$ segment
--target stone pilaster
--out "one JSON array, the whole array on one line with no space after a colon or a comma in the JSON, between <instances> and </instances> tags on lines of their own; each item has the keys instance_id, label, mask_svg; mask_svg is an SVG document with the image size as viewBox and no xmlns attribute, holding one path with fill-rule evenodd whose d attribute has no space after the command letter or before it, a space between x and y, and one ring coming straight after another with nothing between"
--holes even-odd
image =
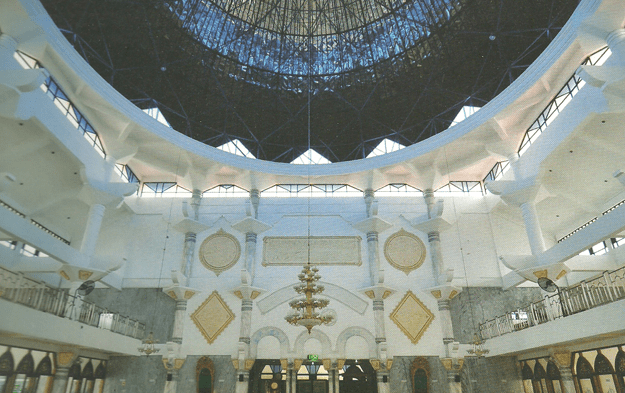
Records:
<instances>
[{"instance_id":1,"label":"stone pilaster","mask_svg":"<svg viewBox=\"0 0 625 393\"><path fill-rule=\"evenodd\" d=\"M248 393L249 381L249 371L243 370L239 370L237 374L237 379L235 387L235 393Z\"/></svg>"},{"instance_id":2,"label":"stone pilaster","mask_svg":"<svg viewBox=\"0 0 625 393\"><path fill-rule=\"evenodd\" d=\"M196 240L197 234L193 232L186 232L185 235L181 265L181 273L188 278L191 276L191 272L194 259L194 255L196 244Z\"/></svg>"},{"instance_id":3,"label":"stone pilaster","mask_svg":"<svg viewBox=\"0 0 625 393\"><path fill-rule=\"evenodd\" d=\"M69 373L71 367L77 358L77 354L73 352L60 352L55 354L55 373L51 393L65 393L66 391Z\"/></svg>"},{"instance_id":4,"label":"stone pilaster","mask_svg":"<svg viewBox=\"0 0 625 393\"><path fill-rule=\"evenodd\" d=\"M257 244L257 234L253 232L246 232L245 255L245 268L253 278L254 277L255 267L256 254Z\"/></svg>"},{"instance_id":5,"label":"stone pilaster","mask_svg":"<svg viewBox=\"0 0 625 393\"><path fill-rule=\"evenodd\" d=\"M428 233L428 241L430 245L430 252L432 264L432 269L435 280L435 285L441 285L441 278L443 271L443 261L440 240L440 231L432 231Z\"/></svg>"},{"instance_id":6,"label":"stone pilaster","mask_svg":"<svg viewBox=\"0 0 625 393\"><path fill-rule=\"evenodd\" d=\"M250 278L249 285L252 285L255 277L256 256L257 246L257 239L259 234L271 228L271 226L252 217L246 217L246 218L232 225L232 228L240 232L245 234L246 241L245 244L245 269L249 275Z\"/></svg>"},{"instance_id":7,"label":"stone pilaster","mask_svg":"<svg viewBox=\"0 0 625 393\"><path fill-rule=\"evenodd\" d=\"M385 328L384 311L384 300L381 298L373 299L373 305L374 319L375 331L376 335L375 337L376 343L386 342Z\"/></svg>"},{"instance_id":8,"label":"stone pilaster","mask_svg":"<svg viewBox=\"0 0 625 393\"><path fill-rule=\"evenodd\" d=\"M571 363L572 359L570 351L559 351L551 354L551 356L557 366L560 373L562 385L562 393L576 393L575 385L573 379L571 367Z\"/></svg>"},{"instance_id":9,"label":"stone pilaster","mask_svg":"<svg viewBox=\"0 0 625 393\"><path fill-rule=\"evenodd\" d=\"M239 341L249 346L250 342L251 330L251 316L253 308L253 301L250 299L242 299L241 314L241 321Z\"/></svg>"},{"instance_id":10,"label":"stone pilaster","mask_svg":"<svg viewBox=\"0 0 625 393\"><path fill-rule=\"evenodd\" d=\"M181 344L183 339L183 334L184 322L186 314L187 302L190 298L194 296L198 291L188 287L184 287L176 283L173 286L162 289L166 294L176 301L176 306L174 318L174 324L172 333L171 342Z\"/></svg>"}]
</instances>

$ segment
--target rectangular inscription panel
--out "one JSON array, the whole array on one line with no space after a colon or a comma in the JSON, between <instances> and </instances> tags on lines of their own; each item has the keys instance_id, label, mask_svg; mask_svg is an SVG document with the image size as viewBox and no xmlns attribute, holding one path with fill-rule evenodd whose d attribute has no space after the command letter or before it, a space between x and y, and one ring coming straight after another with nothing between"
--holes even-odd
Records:
<instances>
[{"instance_id":1,"label":"rectangular inscription panel","mask_svg":"<svg viewBox=\"0 0 625 393\"><path fill-rule=\"evenodd\" d=\"M308 262L309 248L310 246L310 258L311 264L320 265L361 265L361 237L357 236L312 236L309 238L304 236L302 237L265 237L263 251L263 266L285 265L302 266Z\"/></svg>"}]
</instances>

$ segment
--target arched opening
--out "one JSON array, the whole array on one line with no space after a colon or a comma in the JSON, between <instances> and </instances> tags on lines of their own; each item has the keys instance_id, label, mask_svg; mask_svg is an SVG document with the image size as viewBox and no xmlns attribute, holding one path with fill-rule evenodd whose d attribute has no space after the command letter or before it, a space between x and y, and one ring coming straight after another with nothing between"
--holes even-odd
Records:
<instances>
[{"instance_id":1,"label":"arched opening","mask_svg":"<svg viewBox=\"0 0 625 393\"><path fill-rule=\"evenodd\" d=\"M250 372L250 381L249 392L268 393L282 393L286 391L286 371L282 368L279 360L256 360Z\"/></svg>"},{"instance_id":2,"label":"arched opening","mask_svg":"<svg viewBox=\"0 0 625 393\"><path fill-rule=\"evenodd\" d=\"M412 363L410 375L412 380L412 393L428 393L430 390L429 385L430 381L429 364L425 358L416 358Z\"/></svg>"},{"instance_id":3,"label":"arched opening","mask_svg":"<svg viewBox=\"0 0 625 393\"><path fill-rule=\"evenodd\" d=\"M213 363L211 359L206 356L202 356L198 361L196 365L196 374L198 393L212 393L214 384L215 372Z\"/></svg>"},{"instance_id":4,"label":"arched opening","mask_svg":"<svg viewBox=\"0 0 625 393\"><path fill-rule=\"evenodd\" d=\"M35 393L47 393L50 389L52 385L53 376L52 375L52 363L48 352L46 355L39 363L35 371L36 377L37 378L36 385Z\"/></svg>"},{"instance_id":5,"label":"arched opening","mask_svg":"<svg viewBox=\"0 0 625 393\"><path fill-rule=\"evenodd\" d=\"M377 393L377 385L376 374L368 359L363 360L347 360L342 370L339 370L339 391L342 393Z\"/></svg>"},{"instance_id":6,"label":"arched opening","mask_svg":"<svg viewBox=\"0 0 625 393\"><path fill-rule=\"evenodd\" d=\"M94 374L95 379L94 390L95 393L103 393L104 381L106 377L106 365L104 361L100 361L99 365L96 368Z\"/></svg>"},{"instance_id":7,"label":"arched opening","mask_svg":"<svg viewBox=\"0 0 625 393\"><path fill-rule=\"evenodd\" d=\"M4 390L13 393L21 393L30 392L33 388L36 381L34 370L34 360L30 351L22 358L22 359L18 365L12 378L12 384L8 383L7 389Z\"/></svg>"},{"instance_id":8,"label":"arched opening","mask_svg":"<svg viewBox=\"0 0 625 393\"><path fill-rule=\"evenodd\" d=\"M607 393L618 393L617 385L616 376L614 369L612 365L606 357L599 350L594 363L594 367L597 379L601 388L602 392Z\"/></svg>"},{"instance_id":9,"label":"arched opening","mask_svg":"<svg viewBox=\"0 0 625 393\"><path fill-rule=\"evenodd\" d=\"M81 366L79 361L77 360L71 367L69 371L68 378L66 393L80 393L81 381Z\"/></svg>"},{"instance_id":10,"label":"arched opening","mask_svg":"<svg viewBox=\"0 0 625 393\"><path fill-rule=\"evenodd\" d=\"M534 377L533 372L530 366L526 363L525 362L522 368L522 379L525 393L534 393L534 389L533 384Z\"/></svg>"},{"instance_id":11,"label":"arched opening","mask_svg":"<svg viewBox=\"0 0 625 393\"><path fill-rule=\"evenodd\" d=\"M580 354L576 364L576 375L580 393L593 393L597 392L596 387L595 389L594 371L591 365L588 360L584 358L583 354Z\"/></svg>"},{"instance_id":12,"label":"arched opening","mask_svg":"<svg viewBox=\"0 0 625 393\"><path fill-rule=\"evenodd\" d=\"M0 392L3 392L7 386L10 379L13 373L14 363L13 357L10 351L10 346L0 358Z\"/></svg>"},{"instance_id":13,"label":"arched opening","mask_svg":"<svg viewBox=\"0 0 625 393\"><path fill-rule=\"evenodd\" d=\"M91 360L89 360L86 365L85 365L81 374L81 388L80 393L93 393L95 380L94 373L93 365Z\"/></svg>"},{"instance_id":14,"label":"arched opening","mask_svg":"<svg viewBox=\"0 0 625 393\"><path fill-rule=\"evenodd\" d=\"M557 366L554 362L550 361L547 364L547 386L550 393L562 393L561 375L559 370Z\"/></svg>"},{"instance_id":15,"label":"arched opening","mask_svg":"<svg viewBox=\"0 0 625 393\"><path fill-rule=\"evenodd\" d=\"M534 368L534 378L533 380L534 392L539 393L549 393L547 388L546 377L547 379L546 373L543 367L537 359Z\"/></svg>"}]
</instances>

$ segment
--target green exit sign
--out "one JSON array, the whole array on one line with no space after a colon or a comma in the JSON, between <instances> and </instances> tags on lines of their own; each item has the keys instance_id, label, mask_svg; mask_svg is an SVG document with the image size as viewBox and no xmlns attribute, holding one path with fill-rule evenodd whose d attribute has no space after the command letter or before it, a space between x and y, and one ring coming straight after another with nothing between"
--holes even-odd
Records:
<instances>
[{"instance_id":1,"label":"green exit sign","mask_svg":"<svg viewBox=\"0 0 625 393\"><path fill-rule=\"evenodd\" d=\"M318 355L313 355L309 354L308 356L308 360L311 361L318 361L319 357Z\"/></svg>"}]
</instances>

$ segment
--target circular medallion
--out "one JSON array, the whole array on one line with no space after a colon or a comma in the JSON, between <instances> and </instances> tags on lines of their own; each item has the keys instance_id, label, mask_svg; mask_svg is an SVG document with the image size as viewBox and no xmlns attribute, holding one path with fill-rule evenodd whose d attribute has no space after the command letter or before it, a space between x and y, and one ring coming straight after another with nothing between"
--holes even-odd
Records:
<instances>
[{"instance_id":1,"label":"circular medallion","mask_svg":"<svg viewBox=\"0 0 625 393\"><path fill-rule=\"evenodd\" d=\"M413 270L417 269L423 264L426 254L426 249L424 244L419 237L402 229L389 237L386 241L384 247L384 255L391 266L408 274Z\"/></svg>"},{"instance_id":2,"label":"circular medallion","mask_svg":"<svg viewBox=\"0 0 625 393\"><path fill-rule=\"evenodd\" d=\"M277 382L272 382L271 385L271 389L277 389L278 387L278 386Z\"/></svg>"},{"instance_id":3,"label":"circular medallion","mask_svg":"<svg viewBox=\"0 0 625 393\"><path fill-rule=\"evenodd\" d=\"M238 240L232 235L227 233L220 229L219 231L205 239L202 243L199 250L199 256L200 260L205 267L213 272L217 275L235 265L241 254L241 248Z\"/></svg>"}]
</instances>

